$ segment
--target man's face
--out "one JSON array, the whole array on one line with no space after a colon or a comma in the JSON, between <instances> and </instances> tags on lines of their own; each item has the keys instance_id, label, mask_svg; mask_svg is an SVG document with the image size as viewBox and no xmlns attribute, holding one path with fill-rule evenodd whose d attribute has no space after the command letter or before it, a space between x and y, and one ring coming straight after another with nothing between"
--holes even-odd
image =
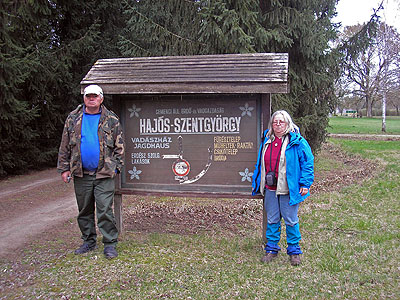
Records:
<instances>
[{"instance_id":1,"label":"man's face","mask_svg":"<svg viewBox=\"0 0 400 300\"><path fill-rule=\"evenodd\" d=\"M84 101L86 108L90 110L90 111L94 111L99 109L101 104L103 101L103 99L101 95L92 94L88 94L84 96Z\"/></svg>"}]
</instances>

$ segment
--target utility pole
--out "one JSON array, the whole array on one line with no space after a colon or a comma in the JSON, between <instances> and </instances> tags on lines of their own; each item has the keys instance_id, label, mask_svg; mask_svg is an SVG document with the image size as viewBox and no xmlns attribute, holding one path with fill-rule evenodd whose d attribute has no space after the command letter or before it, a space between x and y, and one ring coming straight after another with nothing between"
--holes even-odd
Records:
<instances>
[{"instance_id":1,"label":"utility pole","mask_svg":"<svg viewBox=\"0 0 400 300\"><path fill-rule=\"evenodd\" d=\"M384 67L383 74L383 92L382 90L383 95L382 100L382 132L386 132L386 111L387 91L387 81L388 61L388 53L387 46L388 48L387 41L387 25L385 22L384 27L384 42L383 40L384 46L384 64L383 69Z\"/></svg>"},{"instance_id":2,"label":"utility pole","mask_svg":"<svg viewBox=\"0 0 400 300\"><path fill-rule=\"evenodd\" d=\"M386 111L387 91L387 86L388 80L387 82L388 65L389 61L388 48L388 40L387 42L388 34L388 29L386 16L386 12L388 1L386 0L386 6L384 10L383 9L384 18L383 47L384 45L383 54L384 63L383 68L383 75L382 104L382 132L386 133Z\"/></svg>"}]
</instances>

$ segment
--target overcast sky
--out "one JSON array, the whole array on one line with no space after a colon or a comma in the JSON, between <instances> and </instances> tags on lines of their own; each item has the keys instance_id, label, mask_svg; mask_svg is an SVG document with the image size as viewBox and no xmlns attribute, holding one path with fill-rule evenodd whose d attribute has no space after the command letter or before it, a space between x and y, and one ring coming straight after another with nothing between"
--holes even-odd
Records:
<instances>
[{"instance_id":1,"label":"overcast sky","mask_svg":"<svg viewBox=\"0 0 400 300\"><path fill-rule=\"evenodd\" d=\"M359 23L363 23L369 20L373 12L374 8L378 8L379 4L382 0L340 0L336 7L338 15L334 20L336 22L341 22L343 27L351 25L355 25ZM400 0L384 0L384 11L379 13L382 21L386 19L388 24L397 28L400 33Z\"/></svg>"}]
</instances>

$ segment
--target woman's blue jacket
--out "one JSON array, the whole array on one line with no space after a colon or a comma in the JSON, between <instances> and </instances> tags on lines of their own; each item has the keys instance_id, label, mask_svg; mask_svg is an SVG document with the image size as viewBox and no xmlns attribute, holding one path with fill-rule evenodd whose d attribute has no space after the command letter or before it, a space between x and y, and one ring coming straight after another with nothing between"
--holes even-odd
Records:
<instances>
[{"instance_id":1,"label":"woman's blue jacket","mask_svg":"<svg viewBox=\"0 0 400 300\"><path fill-rule=\"evenodd\" d=\"M289 204L294 205L305 200L310 195L309 191L306 195L301 196L300 191L301 186L309 189L314 180L314 157L307 141L298 133L289 132L290 140L286 148L285 154L286 156L286 173L290 199ZM261 165L263 149L264 146L268 140L266 136L268 130L264 132L263 139L258 154L257 162L253 173L252 184L252 195L256 195L260 194L260 187Z\"/></svg>"}]
</instances>

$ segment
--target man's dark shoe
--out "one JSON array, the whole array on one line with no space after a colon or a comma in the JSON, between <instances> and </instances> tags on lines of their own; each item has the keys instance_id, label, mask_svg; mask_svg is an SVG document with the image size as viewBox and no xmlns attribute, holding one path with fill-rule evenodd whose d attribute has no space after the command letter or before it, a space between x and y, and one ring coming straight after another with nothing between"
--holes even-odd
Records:
<instances>
[{"instance_id":1,"label":"man's dark shoe","mask_svg":"<svg viewBox=\"0 0 400 300\"><path fill-rule=\"evenodd\" d=\"M266 253L266 255L261 258L261 262L265 263L269 263L276 258L278 254L276 253Z\"/></svg>"},{"instance_id":2,"label":"man's dark shoe","mask_svg":"<svg viewBox=\"0 0 400 300\"><path fill-rule=\"evenodd\" d=\"M104 254L107 259L112 259L118 256L118 254L114 246L106 246L104 249Z\"/></svg>"},{"instance_id":3,"label":"man's dark shoe","mask_svg":"<svg viewBox=\"0 0 400 300\"><path fill-rule=\"evenodd\" d=\"M90 246L88 244L84 243L85 244L82 244L79 248L74 251L74 252L76 255L81 254L83 254L96 249L97 247L96 245Z\"/></svg>"},{"instance_id":4,"label":"man's dark shoe","mask_svg":"<svg viewBox=\"0 0 400 300\"><path fill-rule=\"evenodd\" d=\"M301 262L300 255L290 255L290 262L292 266L297 266L301 264Z\"/></svg>"}]
</instances>

